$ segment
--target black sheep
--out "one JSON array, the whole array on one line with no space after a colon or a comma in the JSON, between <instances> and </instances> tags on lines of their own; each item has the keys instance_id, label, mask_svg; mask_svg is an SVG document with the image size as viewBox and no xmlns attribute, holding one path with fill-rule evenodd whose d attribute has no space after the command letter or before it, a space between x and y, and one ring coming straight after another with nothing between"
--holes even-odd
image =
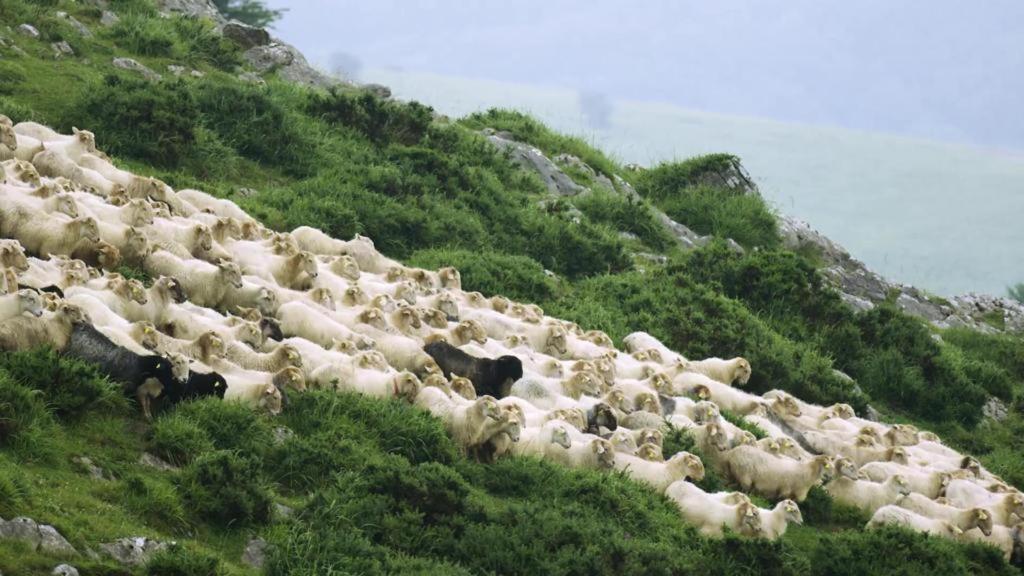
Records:
<instances>
[{"instance_id":1,"label":"black sheep","mask_svg":"<svg viewBox=\"0 0 1024 576\"><path fill-rule=\"evenodd\" d=\"M187 400L211 396L223 398L227 389L227 382L221 374L214 372L207 373L190 370L187 382L183 385L176 388L166 395L168 401L172 404Z\"/></svg>"},{"instance_id":2,"label":"black sheep","mask_svg":"<svg viewBox=\"0 0 1024 576\"><path fill-rule=\"evenodd\" d=\"M264 317L260 319L259 325L265 339L273 340L278 342L284 339L284 337L278 320L274 318Z\"/></svg>"},{"instance_id":3,"label":"black sheep","mask_svg":"<svg viewBox=\"0 0 1024 576\"><path fill-rule=\"evenodd\" d=\"M614 432L617 428L617 419L612 409L606 403L600 402L590 408L586 413L587 419L587 427L586 432L597 435L602 427Z\"/></svg>"},{"instance_id":4,"label":"black sheep","mask_svg":"<svg viewBox=\"0 0 1024 576\"><path fill-rule=\"evenodd\" d=\"M74 325L67 345L62 352L64 356L80 359L96 364L102 373L114 381L122 384L125 393L137 399L146 417L151 418L150 405L151 399L159 396L162 391L174 391L181 384L174 378L170 361L158 355L140 355L116 344L90 324L79 323Z\"/></svg>"},{"instance_id":5,"label":"black sheep","mask_svg":"<svg viewBox=\"0 0 1024 576\"><path fill-rule=\"evenodd\" d=\"M455 375L467 378L472 382L478 395L489 395L495 398L507 397L512 384L523 376L522 362L516 357L507 355L495 359L477 358L443 341L437 341L424 346L424 351L434 359L446 377L450 378Z\"/></svg>"}]
</instances>

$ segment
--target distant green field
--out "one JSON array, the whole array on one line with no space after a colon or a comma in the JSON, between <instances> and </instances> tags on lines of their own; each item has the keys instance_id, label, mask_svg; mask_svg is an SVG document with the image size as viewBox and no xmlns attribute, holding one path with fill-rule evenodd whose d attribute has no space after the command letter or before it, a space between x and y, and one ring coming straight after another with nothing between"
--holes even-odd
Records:
<instances>
[{"instance_id":1,"label":"distant green field","mask_svg":"<svg viewBox=\"0 0 1024 576\"><path fill-rule=\"evenodd\" d=\"M587 129L574 92L568 90L371 69L362 78L390 86L398 97L417 99L455 117L494 106L523 109L559 131L582 135L626 163L649 163L722 151L739 155L767 198L782 212L804 219L850 250L853 255L887 277L947 296L972 291L1003 295L1008 285L1024 280L1024 262L1019 253L1024 241L1024 152L1004 152L896 136L695 112L664 104L633 102L617 102L607 130Z\"/></svg>"}]
</instances>

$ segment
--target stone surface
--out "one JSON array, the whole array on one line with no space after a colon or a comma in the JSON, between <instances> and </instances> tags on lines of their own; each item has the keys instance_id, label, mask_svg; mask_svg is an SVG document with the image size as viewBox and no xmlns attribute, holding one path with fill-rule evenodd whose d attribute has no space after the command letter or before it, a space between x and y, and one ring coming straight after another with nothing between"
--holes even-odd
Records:
<instances>
[{"instance_id":1,"label":"stone surface","mask_svg":"<svg viewBox=\"0 0 1024 576\"><path fill-rule=\"evenodd\" d=\"M574 196L584 191L585 188L576 183L563 172L553 161L549 159L538 149L530 145L513 140L507 134L485 129L484 133L488 140L498 148L507 152L512 160L523 167L538 174L547 188L549 193L556 196Z\"/></svg>"},{"instance_id":2,"label":"stone surface","mask_svg":"<svg viewBox=\"0 0 1024 576\"><path fill-rule=\"evenodd\" d=\"M33 38L39 38L40 34L38 30L33 26L29 24L25 23L18 26L17 29L18 32L26 36Z\"/></svg>"},{"instance_id":3,"label":"stone surface","mask_svg":"<svg viewBox=\"0 0 1024 576\"><path fill-rule=\"evenodd\" d=\"M171 64L167 66L167 71L176 76L181 76L187 69L183 66Z\"/></svg>"},{"instance_id":4,"label":"stone surface","mask_svg":"<svg viewBox=\"0 0 1024 576\"><path fill-rule=\"evenodd\" d=\"M250 71L246 71L238 74L238 79L242 81L258 85L265 85L266 83L264 79L256 73Z\"/></svg>"},{"instance_id":5,"label":"stone surface","mask_svg":"<svg viewBox=\"0 0 1024 576\"><path fill-rule=\"evenodd\" d=\"M294 513L294 509L290 507L283 504L278 503L274 503L273 506L276 515L280 518L287 518L291 517Z\"/></svg>"},{"instance_id":6,"label":"stone surface","mask_svg":"<svg viewBox=\"0 0 1024 576\"><path fill-rule=\"evenodd\" d=\"M70 565L66 564L61 564L56 566L51 573L51 575L56 576L79 576L79 571L74 567Z\"/></svg>"},{"instance_id":7,"label":"stone surface","mask_svg":"<svg viewBox=\"0 0 1024 576\"><path fill-rule=\"evenodd\" d=\"M1005 420L1008 415L1009 410L1005 403L995 397L990 397L983 406L983 413L984 417L997 421Z\"/></svg>"},{"instance_id":8,"label":"stone surface","mask_svg":"<svg viewBox=\"0 0 1024 576\"><path fill-rule=\"evenodd\" d=\"M72 461L76 464L91 477L94 479L101 480L105 479L104 471L99 466L95 465L90 458L83 456L72 457Z\"/></svg>"},{"instance_id":9,"label":"stone surface","mask_svg":"<svg viewBox=\"0 0 1024 576\"><path fill-rule=\"evenodd\" d=\"M192 69L190 73L191 76L197 78L201 78L205 77L206 73L199 70Z\"/></svg>"},{"instance_id":10,"label":"stone surface","mask_svg":"<svg viewBox=\"0 0 1024 576\"><path fill-rule=\"evenodd\" d=\"M170 13L177 13L192 16L208 18L220 27L226 23L226 19L222 16L213 3L209 0L157 0L156 3L158 8L163 11Z\"/></svg>"},{"instance_id":11,"label":"stone surface","mask_svg":"<svg viewBox=\"0 0 1024 576\"><path fill-rule=\"evenodd\" d=\"M243 53L243 58L256 70L261 73L276 72L280 78L292 82L309 86L322 87L327 87L341 83L340 81L327 75L312 67L300 51L288 44L275 38L269 44L252 47Z\"/></svg>"},{"instance_id":12,"label":"stone surface","mask_svg":"<svg viewBox=\"0 0 1024 576\"><path fill-rule=\"evenodd\" d=\"M74 548L56 529L49 525L42 525L27 517L18 517L8 521L0 519L0 539L18 540L24 542L33 550L38 550L52 554L67 555L78 554Z\"/></svg>"},{"instance_id":13,"label":"stone surface","mask_svg":"<svg viewBox=\"0 0 1024 576\"><path fill-rule=\"evenodd\" d=\"M237 190L238 194L243 197L253 197L257 195L258 191L252 188L242 187Z\"/></svg>"},{"instance_id":14,"label":"stone surface","mask_svg":"<svg viewBox=\"0 0 1024 576\"><path fill-rule=\"evenodd\" d=\"M139 456L139 464L162 471L173 471L178 469L178 468L158 457L148 452L145 452Z\"/></svg>"},{"instance_id":15,"label":"stone surface","mask_svg":"<svg viewBox=\"0 0 1024 576\"><path fill-rule=\"evenodd\" d=\"M241 558L242 563L254 568L259 569L264 566L266 559L266 551L269 544L261 538L255 538L247 544Z\"/></svg>"},{"instance_id":16,"label":"stone surface","mask_svg":"<svg viewBox=\"0 0 1024 576\"><path fill-rule=\"evenodd\" d=\"M282 444L294 436L294 432L290 429L284 426L278 426L273 429L273 443L276 445L280 445Z\"/></svg>"},{"instance_id":17,"label":"stone surface","mask_svg":"<svg viewBox=\"0 0 1024 576\"><path fill-rule=\"evenodd\" d=\"M51 43L51 47L57 57L69 56L73 56L75 53L73 49L68 42L64 41L57 42Z\"/></svg>"},{"instance_id":18,"label":"stone surface","mask_svg":"<svg viewBox=\"0 0 1024 576\"><path fill-rule=\"evenodd\" d=\"M117 57L113 59L113 65L116 67L139 73L148 80L153 81L158 81L162 78L161 75L135 60L130 58Z\"/></svg>"},{"instance_id":19,"label":"stone surface","mask_svg":"<svg viewBox=\"0 0 1024 576\"><path fill-rule=\"evenodd\" d=\"M83 37L88 38L92 37L93 34L89 28L72 16L65 12L59 11L54 14L58 17L65 20L75 29L77 33Z\"/></svg>"},{"instance_id":20,"label":"stone surface","mask_svg":"<svg viewBox=\"0 0 1024 576\"><path fill-rule=\"evenodd\" d=\"M113 542L100 544L101 550L110 557L124 565L133 566L143 564L154 554L169 547L169 543L152 540L145 537L132 537L128 538L122 538Z\"/></svg>"},{"instance_id":21,"label":"stone surface","mask_svg":"<svg viewBox=\"0 0 1024 576\"><path fill-rule=\"evenodd\" d=\"M361 86L361 88L371 93L380 98L386 99L391 97L392 93L389 87L374 83L369 83Z\"/></svg>"},{"instance_id":22,"label":"stone surface","mask_svg":"<svg viewBox=\"0 0 1024 576\"><path fill-rule=\"evenodd\" d=\"M237 44L244 50L259 46L267 45L272 41L269 32L263 28L254 27L236 20L232 20L224 25L222 29L223 35Z\"/></svg>"},{"instance_id":23,"label":"stone surface","mask_svg":"<svg viewBox=\"0 0 1024 576\"><path fill-rule=\"evenodd\" d=\"M101 15L100 21L101 25L106 27L110 27L114 25L119 22L120 18L117 14L113 12L108 10L104 10Z\"/></svg>"}]
</instances>

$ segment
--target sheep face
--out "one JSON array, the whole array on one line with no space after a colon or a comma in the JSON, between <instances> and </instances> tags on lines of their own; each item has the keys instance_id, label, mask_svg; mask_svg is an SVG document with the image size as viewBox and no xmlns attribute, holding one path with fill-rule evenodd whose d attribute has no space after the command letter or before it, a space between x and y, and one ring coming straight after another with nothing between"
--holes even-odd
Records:
<instances>
[{"instance_id":1,"label":"sheep face","mask_svg":"<svg viewBox=\"0 0 1024 576\"><path fill-rule=\"evenodd\" d=\"M303 359L297 348L290 344L281 344L277 350L284 360L286 362L290 365L297 368L303 368Z\"/></svg>"},{"instance_id":2,"label":"sheep face","mask_svg":"<svg viewBox=\"0 0 1024 576\"><path fill-rule=\"evenodd\" d=\"M434 308L427 308L418 311L421 318L429 326L436 329L447 328L447 318L443 312Z\"/></svg>"},{"instance_id":3,"label":"sheep face","mask_svg":"<svg viewBox=\"0 0 1024 576\"><path fill-rule=\"evenodd\" d=\"M452 267L447 267L439 269L438 274L442 288L451 289L462 289L461 276L458 270Z\"/></svg>"},{"instance_id":4,"label":"sheep face","mask_svg":"<svg viewBox=\"0 0 1024 576\"><path fill-rule=\"evenodd\" d=\"M90 320L88 316L83 309L76 305L68 303L63 303L58 306L57 312L58 316L66 323L71 325L83 323L88 323Z\"/></svg>"},{"instance_id":5,"label":"sheep face","mask_svg":"<svg viewBox=\"0 0 1024 576\"><path fill-rule=\"evenodd\" d=\"M610 407L623 412L629 412L629 407L627 404L625 396L622 390L617 389L613 389L604 396L604 402Z\"/></svg>"},{"instance_id":6,"label":"sheep face","mask_svg":"<svg viewBox=\"0 0 1024 576\"><path fill-rule=\"evenodd\" d=\"M354 355L353 360L359 368L366 369L371 369L385 372L388 368L388 363L384 356L378 351L368 350L370 351L362 351Z\"/></svg>"},{"instance_id":7,"label":"sheep face","mask_svg":"<svg viewBox=\"0 0 1024 576\"><path fill-rule=\"evenodd\" d=\"M703 424L713 422L718 422L720 419L720 409L716 403L708 401L700 401L695 404L693 421L698 424Z\"/></svg>"},{"instance_id":8,"label":"sheep face","mask_svg":"<svg viewBox=\"0 0 1024 576\"><path fill-rule=\"evenodd\" d=\"M744 385L748 383L752 374L752 370L749 361L743 358L736 358L735 360L734 381L740 385Z\"/></svg>"},{"instance_id":9,"label":"sheep face","mask_svg":"<svg viewBox=\"0 0 1024 576\"><path fill-rule=\"evenodd\" d=\"M491 305L492 309L498 312L503 314L507 312L510 302L508 299L502 296L493 296L490 300Z\"/></svg>"},{"instance_id":10,"label":"sheep face","mask_svg":"<svg viewBox=\"0 0 1024 576\"><path fill-rule=\"evenodd\" d=\"M737 513L739 516L739 532L749 535L756 535L762 532L762 523L759 509L751 503L742 503L737 506Z\"/></svg>"},{"instance_id":11,"label":"sheep face","mask_svg":"<svg viewBox=\"0 0 1024 576\"><path fill-rule=\"evenodd\" d=\"M450 384L453 392L468 400L475 400L477 396L475 389L471 381L467 378L457 376L453 376Z\"/></svg>"},{"instance_id":12,"label":"sheep face","mask_svg":"<svg viewBox=\"0 0 1024 576\"><path fill-rule=\"evenodd\" d=\"M643 392L634 396L634 404L635 410L640 411L648 412L656 414L661 414L661 406L656 395L649 392Z\"/></svg>"},{"instance_id":13,"label":"sheep face","mask_svg":"<svg viewBox=\"0 0 1024 576\"><path fill-rule=\"evenodd\" d=\"M56 294L48 292L41 294L44 304L45 310L55 312L59 307L62 301L60 297Z\"/></svg>"},{"instance_id":14,"label":"sheep face","mask_svg":"<svg viewBox=\"0 0 1024 576\"><path fill-rule=\"evenodd\" d=\"M601 392L601 387L596 377L591 372L577 372L565 382L563 387L568 395L578 400L584 394L592 396L598 396Z\"/></svg>"},{"instance_id":15,"label":"sheep face","mask_svg":"<svg viewBox=\"0 0 1024 576\"><path fill-rule=\"evenodd\" d=\"M99 229L97 221L92 217L86 217L82 218L76 218L71 221L72 230L77 229L78 235L92 243L96 243L100 241Z\"/></svg>"},{"instance_id":16,"label":"sheep face","mask_svg":"<svg viewBox=\"0 0 1024 576\"><path fill-rule=\"evenodd\" d=\"M986 536L990 536L992 532L994 523L992 515L986 510L982 508L974 508L972 511L972 519L970 527L977 527Z\"/></svg>"},{"instance_id":17,"label":"sheep face","mask_svg":"<svg viewBox=\"0 0 1024 576\"><path fill-rule=\"evenodd\" d=\"M638 441L642 444L652 444L662 448L664 436L663 433L659 430L651 428L644 428L638 432L639 437Z\"/></svg>"},{"instance_id":18,"label":"sheep face","mask_svg":"<svg viewBox=\"0 0 1024 576\"><path fill-rule=\"evenodd\" d=\"M588 417L586 424L588 429L598 430L603 427L613 431L617 429L617 419L613 411L610 406L602 402L594 405L591 410L593 411L593 422Z\"/></svg>"},{"instance_id":19,"label":"sheep face","mask_svg":"<svg viewBox=\"0 0 1024 576\"><path fill-rule=\"evenodd\" d=\"M30 268L23 249L19 243L15 241L7 240L5 241L0 241L0 265L6 268L12 268L18 271L26 271Z\"/></svg>"},{"instance_id":20,"label":"sheep face","mask_svg":"<svg viewBox=\"0 0 1024 576\"><path fill-rule=\"evenodd\" d=\"M356 343L349 339L332 339L332 344L329 350L341 352L351 355L358 351Z\"/></svg>"},{"instance_id":21,"label":"sheep face","mask_svg":"<svg viewBox=\"0 0 1024 576\"><path fill-rule=\"evenodd\" d=\"M93 133L87 130L79 130L73 126L72 130L74 135L79 143L82 144L86 152L94 153L96 150L95 137Z\"/></svg>"},{"instance_id":22,"label":"sheep face","mask_svg":"<svg viewBox=\"0 0 1024 576\"><path fill-rule=\"evenodd\" d=\"M311 278L316 278L318 275L318 265L315 256L309 252L303 251L293 256L296 262L296 267L298 271L306 274Z\"/></svg>"},{"instance_id":23,"label":"sheep face","mask_svg":"<svg viewBox=\"0 0 1024 576\"><path fill-rule=\"evenodd\" d=\"M513 442L518 442L521 434L522 422L521 410L517 406L513 406L504 410L502 416L503 430Z\"/></svg>"},{"instance_id":24,"label":"sheep face","mask_svg":"<svg viewBox=\"0 0 1024 576\"><path fill-rule=\"evenodd\" d=\"M603 439L593 439L590 444L591 450L595 456L598 470L610 470L614 467L615 459L615 455L614 448L611 443Z\"/></svg>"},{"instance_id":25,"label":"sheep face","mask_svg":"<svg viewBox=\"0 0 1024 576\"><path fill-rule=\"evenodd\" d=\"M107 270L117 268L121 261L121 256L120 251L117 247L102 241L96 246L96 254L98 263L101 268Z\"/></svg>"},{"instance_id":26,"label":"sheep face","mask_svg":"<svg viewBox=\"0 0 1024 576\"><path fill-rule=\"evenodd\" d=\"M717 450L722 451L728 450L730 446L728 435L722 427L716 423L711 423L706 425L705 430L709 444Z\"/></svg>"},{"instance_id":27,"label":"sheep face","mask_svg":"<svg viewBox=\"0 0 1024 576\"><path fill-rule=\"evenodd\" d=\"M707 400L711 398L711 392L709 388L705 385L696 385L691 392L692 395L701 400Z\"/></svg>"},{"instance_id":28,"label":"sheep face","mask_svg":"<svg viewBox=\"0 0 1024 576\"><path fill-rule=\"evenodd\" d=\"M437 298L436 307L443 312L449 321L457 321L459 317L459 312L458 305L454 298L449 293L443 293Z\"/></svg>"},{"instance_id":29,"label":"sheep face","mask_svg":"<svg viewBox=\"0 0 1024 576\"><path fill-rule=\"evenodd\" d=\"M636 455L642 459L649 461L664 461L662 450L659 446L652 444L641 444L637 450Z\"/></svg>"},{"instance_id":30,"label":"sheep face","mask_svg":"<svg viewBox=\"0 0 1024 576\"><path fill-rule=\"evenodd\" d=\"M583 339L587 340L597 345L612 348L614 344L609 336L601 330L590 330L583 335Z\"/></svg>"},{"instance_id":31,"label":"sheep face","mask_svg":"<svg viewBox=\"0 0 1024 576\"><path fill-rule=\"evenodd\" d=\"M369 300L366 294L361 287L357 285L353 285L348 287L345 291L342 298L342 303L349 307L366 304Z\"/></svg>"},{"instance_id":32,"label":"sheep face","mask_svg":"<svg viewBox=\"0 0 1024 576\"><path fill-rule=\"evenodd\" d=\"M179 382L185 383L188 379L189 373L189 359L180 354L170 354L168 358L171 368L172 376Z\"/></svg>"},{"instance_id":33,"label":"sheep face","mask_svg":"<svg viewBox=\"0 0 1024 576\"><path fill-rule=\"evenodd\" d=\"M406 278L406 271L403 267L399 266L393 266L389 267L385 274L385 278L388 283L394 283L402 279Z\"/></svg>"},{"instance_id":34,"label":"sheep face","mask_svg":"<svg viewBox=\"0 0 1024 576\"><path fill-rule=\"evenodd\" d=\"M234 262L222 259L217 262L217 267L220 273L221 281L228 285L232 286L236 289L243 289L242 275L240 267Z\"/></svg>"},{"instance_id":35,"label":"sheep face","mask_svg":"<svg viewBox=\"0 0 1024 576\"><path fill-rule=\"evenodd\" d=\"M155 220L155 212L151 205L144 200L138 199L130 199L125 206L125 210L129 214L128 223L131 226L143 226L152 225Z\"/></svg>"},{"instance_id":36,"label":"sheep face","mask_svg":"<svg viewBox=\"0 0 1024 576\"><path fill-rule=\"evenodd\" d=\"M450 385L447 379L441 374L429 374L422 381L423 388L430 387L438 388L447 392L450 391Z\"/></svg>"},{"instance_id":37,"label":"sheep face","mask_svg":"<svg viewBox=\"0 0 1024 576\"><path fill-rule=\"evenodd\" d=\"M381 330L387 329L387 324L381 311L376 308L367 308L359 313L356 318L357 322L371 326Z\"/></svg>"},{"instance_id":38,"label":"sheep face","mask_svg":"<svg viewBox=\"0 0 1024 576\"><path fill-rule=\"evenodd\" d=\"M257 406L262 409L273 415L277 415L281 413L282 409L282 393L272 383L264 388L257 402Z\"/></svg>"},{"instance_id":39,"label":"sheep face","mask_svg":"<svg viewBox=\"0 0 1024 576\"><path fill-rule=\"evenodd\" d=\"M454 330L455 335L461 342L476 342L480 344L486 344L487 340L487 335L486 331L481 323L475 320L465 320L458 323Z\"/></svg>"},{"instance_id":40,"label":"sheep face","mask_svg":"<svg viewBox=\"0 0 1024 576\"><path fill-rule=\"evenodd\" d=\"M379 294L370 301L370 306L381 310L385 312L392 312L397 308L397 304L394 298L387 294Z\"/></svg>"},{"instance_id":41,"label":"sheep face","mask_svg":"<svg viewBox=\"0 0 1024 576\"><path fill-rule=\"evenodd\" d=\"M235 337L240 341L248 345L254 349L258 349L263 344L263 334L259 327L254 323L246 321L236 327Z\"/></svg>"},{"instance_id":42,"label":"sheep face","mask_svg":"<svg viewBox=\"0 0 1024 576\"><path fill-rule=\"evenodd\" d=\"M475 410L482 416L487 419L498 420L501 415L501 408L493 397L485 395L477 399L474 404Z\"/></svg>"},{"instance_id":43,"label":"sheep face","mask_svg":"<svg viewBox=\"0 0 1024 576\"><path fill-rule=\"evenodd\" d=\"M544 352L554 352L554 355L564 356L568 353L567 338L567 332L564 327L557 326L553 326L548 329L548 335L545 344Z\"/></svg>"},{"instance_id":44,"label":"sheep face","mask_svg":"<svg viewBox=\"0 0 1024 576\"><path fill-rule=\"evenodd\" d=\"M275 387L282 389L290 389L299 392L304 392L307 388L305 378L303 372L298 367L290 366L279 371L275 376L274 381Z\"/></svg>"},{"instance_id":45,"label":"sheep face","mask_svg":"<svg viewBox=\"0 0 1024 576\"><path fill-rule=\"evenodd\" d=\"M680 479L687 478L698 482L704 479L705 473L705 468L700 458L693 454L686 452L679 452L667 461L668 467L674 471L676 477Z\"/></svg>"},{"instance_id":46,"label":"sheep face","mask_svg":"<svg viewBox=\"0 0 1024 576\"><path fill-rule=\"evenodd\" d=\"M126 282L126 288L128 297L133 301L141 305L145 305L148 301L148 296L144 285L139 281L135 279L131 279Z\"/></svg>"},{"instance_id":47,"label":"sheep face","mask_svg":"<svg viewBox=\"0 0 1024 576\"><path fill-rule=\"evenodd\" d=\"M797 503L792 500L787 499L780 502L778 505L782 507L784 511L784 515L786 522L801 525L803 524L802 514Z\"/></svg>"},{"instance_id":48,"label":"sheep face","mask_svg":"<svg viewBox=\"0 0 1024 576\"><path fill-rule=\"evenodd\" d=\"M910 425L894 424L887 434L887 436L894 446L904 446L915 445L919 443L919 434L916 427Z\"/></svg>"},{"instance_id":49,"label":"sheep face","mask_svg":"<svg viewBox=\"0 0 1024 576\"><path fill-rule=\"evenodd\" d=\"M422 328L422 323L418 314L414 308L410 307L403 307L396 311L397 328L402 331L413 329L417 330Z\"/></svg>"},{"instance_id":50,"label":"sheep face","mask_svg":"<svg viewBox=\"0 0 1024 576\"><path fill-rule=\"evenodd\" d=\"M78 207L76 202L73 197L65 193L60 193L55 196L55 211L62 213L72 218L75 218L79 216Z\"/></svg>"},{"instance_id":51,"label":"sheep face","mask_svg":"<svg viewBox=\"0 0 1024 576\"><path fill-rule=\"evenodd\" d=\"M549 420L554 419L563 421L571 425L580 431L584 431L587 427L587 418L585 413L579 409L558 409L551 412L548 417Z\"/></svg>"},{"instance_id":52,"label":"sheep face","mask_svg":"<svg viewBox=\"0 0 1024 576\"><path fill-rule=\"evenodd\" d=\"M796 460L802 460L803 455L800 449L795 442L788 438L784 438L779 441L780 453L783 455Z\"/></svg>"},{"instance_id":53,"label":"sheep face","mask_svg":"<svg viewBox=\"0 0 1024 576\"><path fill-rule=\"evenodd\" d=\"M136 259L147 256L151 251L151 245L147 236L143 233L134 227L129 227L125 233L125 254Z\"/></svg>"},{"instance_id":54,"label":"sheep face","mask_svg":"<svg viewBox=\"0 0 1024 576\"><path fill-rule=\"evenodd\" d=\"M12 151L17 149L17 141L16 134L10 125L0 123L0 143Z\"/></svg>"},{"instance_id":55,"label":"sheep face","mask_svg":"<svg viewBox=\"0 0 1024 576\"><path fill-rule=\"evenodd\" d=\"M36 317L40 317L44 309L44 304L42 299L37 292L30 290L19 290L17 294L19 309L24 313L28 313Z\"/></svg>"},{"instance_id":56,"label":"sheep face","mask_svg":"<svg viewBox=\"0 0 1024 576\"><path fill-rule=\"evenodd\" d=\"M313 302L327 309L332 311L336 310L334 298L332 293L329 288L319 287L310 291L309 296Z\"/></svg>"},{"instance_id":57,"label":"sheep face","mask_svg":"<svg viewBox=\"0 0 1024 576\"><path fill-rule=\"evenodd\" d=\"M417 296L418 290L415 283L408 281L398 283L394 291L394 298L397 300L401 300L411 305L415 305L417 301Z\"/></svg>"},{"instance_id":58,"label":"sheep face","mask_svg":"<svg viewBox=\"0 0 1024 576\"><path fill-rule=\"evenodd\" d=\"M972 473L976 478L981 476L982 469L981 465L977 460L970 456L965 456L961 461L960 468L968 471Z\"/></svg>"},{"instance_id":59,"label":"sheep face","mask_svg":"<svg viewBox=\"0 0 1024 576\"><path fill-rule=\"evenodd\" d=\"M329 269L338 276L351 281L359 280L361 272L355 259L348 255L342 255L330 262Z\"/></svg>"},{"instance_id":60,"label":"sheep face","mask_svg":"<svg viewBox=\"0 0 1024 576\"><path fill-rule=\"evenodd\" d=\"M147 321L141 321L136 324L134 332L137 336L137 340L141 346L149 350L153 350L157 349L159 342L157 331L153 324Z\"/></svg>"},{"instance_id":61,"label":"sheep face","mask_svg":"<svg viewBox=\"0 0 1024 576\"><path fill-rule=\"evenodd\" d=\"M568 430L563 426L556 426L552 428L551 439L551 443L560 446L564 449L568 449L571 448L571 439Z\"/></svg>"},{"instance_id":62,"label":"sheep face","mask_svg":"<svg viewBox=\"0 0 1024 576\"><path fill-rule=\"evenodd\" d=\"M222 338L216 333L211 330L200 335L197 339L198 347L207 355L213 357L220 357L223 353L225 348L225 344Z\"/></svg>"},{"instance_id":63,"label":"sheep face","mask_svg":"<svg viewBox=\"0 0 1024 576\"><path fill-rule=\"evenodd\" d=\"M594 368L596 372L604 382L606 385L613 385L616 378L616 369L614 363L605 358L599 358L593 361Z\"/></svg>"},{"instance_id":64,"label":"sheep face","mask_svg":"<svg viewBox=\"0 0 1024 576\"><path fill-rule=\"evenodd\" d=\"M475 308L480 308L485 306L489 304L488 300L479 292L473 291L465 294L467 300L470 305Z\"/></svg>"},{"instance_id":65,"label":"sheep face","mask_svg":"<svg viewBox=\"0 0 1024 576\"><path fill-rule=\"evenodd\" d=\"M613 433L609 439L616 451L617 452L632 454L636 454L638 450L638 447L635 440L630 432L624 429L619 429Z\"/></svg>"},{"instance_id":66,"label":"sheep face","mask_svg":"<svg viewBox=\"0 0 1024 576\"><path fill-rule=\"evenodd\" d=\"M774 397L771 402L770 406L773 412L783 418L792 417L798 417L802 415L802 411L799 405L795 399L787 394Z\"/></svg>"}]
</instances>

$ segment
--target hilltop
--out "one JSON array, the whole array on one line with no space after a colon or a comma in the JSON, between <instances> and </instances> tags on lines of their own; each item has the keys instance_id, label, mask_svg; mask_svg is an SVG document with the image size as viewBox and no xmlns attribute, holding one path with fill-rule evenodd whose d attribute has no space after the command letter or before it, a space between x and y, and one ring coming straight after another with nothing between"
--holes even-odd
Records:
<instances>
[{"instance_id":1,"label":"hilltop","mask_svg":"<svg viewBox=\"0 0 1024 576\"><path fill-rule=\"evenodd\" d=\"M310 68L287 46L239 25L225 37L218 15L163 17L149 1L31 3L13 0L0 7L2 22L13 23L0 44L0 113L57 127L91 129L102 148L134 173L156 175L176 189L197 188L234 201L274 231L314 225L336 238L369 235L384 255L427 269L456 266L465 289L538 304L550 315L606 332L619 346L628 333L645 330L689 358L743 355L755 366L749 390L783 389L815 404L849 403L861 414L931 429L1015 486L1024 484L1021 443L1024 343L1013 333L1015 313L966 312L950 303L942 325L907 314L906 290L886 284L858 307L829 283L829 268L859 269L846 251L771 212L733 156L719 155L636 170L516 112L494 111L455 120L439 117L422 105L389 100L384 89L336 83ZM865 532L863 516L815 490L803 509L806 524L779 541L699 538L667 501L622 476L567 470L532 460L510 459L488 467L462 457L437 420L400 403L318 392L300 396L278 420L216 401L185 404L146 423L118 398L99 392L62 411L53 382L68 382L75 390L103 390L94 373L36 352L6 356L0 370L7 389L37 388L45 393L16 396L31 409L30 432L0 447L0 516L24 515L54 526L82 551L127 535L181 542L151 573L250 573L240 558L254 535L269 541L270 573L324 573L332 563L348 572L497 573L733 573L744 569L766 573L1015 573L994 551L899 531ZM47 573L61 556L0 540L0 565L5 573ZM82 573L125 573L133 570L101 556L80 561ZM210 491L197 472L215 458L225 467ZM185 11L205 3L165 2ZM681 434L670 440L680 450L689 440Z\"/></svg>"}]
</instances>

